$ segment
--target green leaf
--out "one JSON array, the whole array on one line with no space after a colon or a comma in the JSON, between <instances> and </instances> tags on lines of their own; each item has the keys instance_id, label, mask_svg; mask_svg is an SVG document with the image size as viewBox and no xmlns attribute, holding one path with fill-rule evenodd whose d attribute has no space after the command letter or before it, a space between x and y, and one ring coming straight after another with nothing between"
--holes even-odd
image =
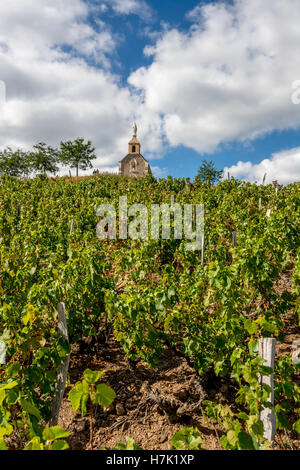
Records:
<instances>
[{"instance_id":1,"label":"green leaf","mask_svg":"<svg viewBox=\"0 0 300 470\"><path fill-rule=\"evenodd\" d=\"M128 438L127 443L118 443L116 446L116 450L143 450L142 448L135 444L133 439L132 438ZM100 448L97 450L105 450L104 448Z\"/></svg>"},{"instance_id":2,"label":"green leaf","mask_svg":"<svg viewBox=\"0 0 300 470\"><path fill-rule=\"evenodd\" d=\"M236 348L233 352L230 357L230 362L232 366L236 361L236 360L240 358L242 354L242 350L240 348Z\"/></svg>"},{"instance_id":3,"label":"green leaf","mask_svg":"<svg viewBox=\"0 0 300 470\"><path fill-rule=\"evenodd\" d=\"M259 341L256 339L251 339L249 342L248 346L250 354L255 355L258 353L259 347Z\"/></svg>"},{"instance_id":4,"label":"green leaf","mask_svg":"<svg viewBox=\"0 0 300 470\"><path fill-rule=\"evenodd\" d=\"M173 296L175 296L176 293L174 288L169 288L168 291L168 296L170 300Z\"/></svg>"},{"instance_id":5,"label":"green leaf","mask_svg":"<svg viewBox=\"0 0 300 470\"><path fill-rule=\"evenodd\" d=\"M56 439L64 438L70 436L70 433L64 430L58 426L52 426L54 427L45 428L43 432L43 439L46 441L52 441Z\"/></svg>"},{"instance_id":6,"label":"green leaf","mask_svg":"<svg viewBox=\"0 0 300 470\"><path fill-rule=\"evenodd\" d=\"M0 390L0 405L1 407L2 403L6 397L7 395L6 396L6 391L4 390Z\"/></svg>"},{"instance_id":7,"label":"green leaf","mask_svg":"<svg viewBox=\"0 0 300 470\"><path fill-rule=\"evenodd\" d=\"M5 328L2 335L0 336L0 340L4 341L5 342L9 340L10 338L10 330L6 328Z\"/></svg>"},{"instance_id":8,"label":"green leaf","mask_svg":"<svg viewBox=\"0 0 300 470\"><path fill-rule=\"evenodd\" d=\"M44 448L43 444L41 444L40 439L38 436L36 436L25 446L25 450L43 450Z\"/></svg>"},{"instance_id":9,"label":"green leaf","mask_svg":"<svg viewBox=\"0 0 300 470\"><path fill-rule=\"evenodd\" d=\"M85 393L85 394L82 395L81 399L80 404L82 415L83 416L85 416L87 412L87 410L86 406L89 396L89 395Z\"/></svg>"},{"instance_id":10,"label":"green leaf","mask_svg":"<svg viewBox=\"0 0 300 470\"><path fill-rule=\"evenodd\" d=\"M70 400L74 413L76 413L80 405L81 395L82 397L82 392L79 390L74 386L70 391L68 395L68 399Z\"/></svg>"},{"instance_id":11,"label":"green leaf","mask_svg":"<svg viewBox=\"0 0 300 470\"><path fill-rule=\"evenodd\" d=\"M67 450L69 447L68 443L66 441L62 440L59 440L52 443L51 450Z\"/></svg>"},{"instance_id":12,"label":"green leaf","mask_svg":"<svg viewBox=\"0 0 300 470\"><path fill-rule=\"evenodd\" d=\"M240 431L242 432L239 432L238 437L239 448L242 450L255 450L255 449L252 438L249 434L244 431Z\"/></svg>"},{"instance_id":13,"label":"green leaf","mask_svg":"<svg viewBox=\"0 0 300 470\"><path fill-rule=\"evenodd\" d=\"M95 403L99 404L105 407L108 407L113 402L116 397L116 394L113 389L108 386L104 384L98 384L96 388L96 392Z\"/></svg>"},{"instance_id":14,"label":"green leaf","mask_svg":"<svg viewBox=\"0 0 300 470\"><path fill-rule=\"evenodd\" d=\"M275 408L275 412L277 425L278 429L290 429L292 428L280 406L281 405L276 405Z\"/></svg>"},{"instance_id":15,"label":"green leaf","mask_svg":"<svg viewBox=\"0 0 300 470\"><path fill-rule=\"evenodd\" d=\"M7 375L12 378L13 377L15 377L19 373L21 368L21 364L18 362L14 362L10 364L9 364L6 368Z\"/></svg>"},{"instance_id":16,"label":"green leaf","mask_svg":"<svg viewBox=\"0 0 300 470\"><path fill-rule=\"evenodd\" d=\"M68 399L70 400L74 413L76 413L78 409L81 404L83 396L85 395L88 397L89 390L87 382L83 381L81 382L77 382L74 386L70 391L68 395Z\"/></svg>"},{"instance_id":17,"label":"green leaf","mask_svg":"<svg viewBox=\"0 0 300 470\"><path fill-rule=\"evenodd\" d=\"M241 412L237 414L236 413L236 417L237 417L246 421L250 418L249 417L246 413L242 412Z\"/></svg>"},{"instance_id":18,"label":"green leaf","mask_svg":"<svg viewBox=\"0 0 300 470\"><path fill-rule=\"evenodd\" d=\"M95 384L105 372L105 370L103 371L93 371L89 369L86 369L84 372L84 377L87 382L91 384Z\"/></svg>"},{"instance_id":19,"label":"green leaf","mask_svg":"<svg viewBox=\"0 0 300 470\"><path fill-rule=\"evenodd\" d=\"M0 426L0 439L1 439L5 436L9 436L13 431L13 427L8 423L6 425Z\"/></svg>"},{"instance_id":20,"label":"green leaf","mask_svg":"<svg viewBox=\"0 0 300 470\"><path fill-rule=\"evenodd\" d=\"M28 305L27 307L27 311L25 315L23 315L22 320L22 321L25 326L29 323L33 322L35 318L36 315L34 307L32 305Z\"/></svg>"},{"instance_id":21,"label":"green leaf","mask_svg":"<svg viewBox=\"0 0 300 470\"><path fill-rule=\"evenodd\" d=\"M135 444L133 438L128 438L127 443L126 450L141 450L141 448Z\"/></svg>"},{"instance_id":22,"label":"green leaf","mask_svg":"<svg viewBox=\"0 0 300 470\"><path fill-rule=\"evenodd\" d=\"M20 399L20 403L24 411L34 416L38 419L41 420L41 415L39 411L35 405L34 405L29 401L24 399Z\"/></svg>"},{"instance_id":23,"label":"green leaf","mask_svg":"<svg viewBox=\"0 0 300 470\"><path fill-rule=\"evenodd\" d=\"M227 450L232 448L229 443L226 435L224 435L220 437L220 441L221 445L224 450Z\"/></svg>"},{"instance_id":24,"label":"green leaf","mask_svg":"<svg viewBox=\"0 0 300 470\"><path fill-rule=\"evenodd\" d=\"M247 423L248 430L255 436L258 437L263 437L264 431L263 423L257 416L253 415L251 415L248 420Z\"/></svg>"},{"instance_id":25,"label":"green leaf","mask_svg":"<svg viewBox=\"0 0 300 470\"><path fill-rule=\"evenodd\" d=\"M3 385L0 385L0 390L4 390L11 389L17 386L18 384L18 382L16 381L12 381L8 383Z\"/></svg>"},{"instance_id":26,"label":"green leaf","mask_svg":"<svg viewBox=\"0 0 300 470\"><path fill-rule=\"evenodd\" d=\"M293 429L299 434L300 434L300 419L296 421L293 425Z\"/></svg>"},{"instance_id":27,"label":"green leaf","mask_svg":"<svg viewBox=\"0 0 300 470\"><path fill-rule=\"evenodd\" d=\"M263 317L255 321L257 322L263 329L269 333L275 333L277 330L278 329L276 325L273 324L268 321Z\"/></svg>"},{"instance_id":28,"label":"green leaf","mask_svg":"<svg viewBox=\"0 0 300 470\"><path fill-rule=\"evenodd\" d=\"M174 434L171 441L172 445L171 449L182 450L201 450L202 440L201 435L198 429L190 428L183 428Z\"/></svg>"},{"instance_id":29,"label":"green leaf","mask_svg":"<svg viewBox=\"0 0 300 470\"><path fill-rule=\"evenodd\" d=\"M18 401L19 395L19 391L15 389L11 389L11 390L6 391L7 401L7 403L11 405L16 403Z\"/></svg>"},{"instance_id":30,"label":"green leaf","mask_svg":"<svg viewBox=\"0 0 300 470\"><path fill-rule=\"evenodd\" d=\"M216 361L214 367L215 374L218 376L224 365L225 361L223 360L218 360L220 361Z\"/></svg>"},{"instance_id":31,"label":"green leaf","mask_svg":"<svg viewBox=\"0 0 300 470\"><path fill-rule=\"evenodd\" d=\"M230 445L235 447L236 446L238 442L238 438L237 438L235 430L232 429L227 432L227 439Z\"/></svg>"},{"instance_id":32,"label":"green leaf","mask_svg":"<svg viewBox=\"0 0 300 470\"><path fill-rule=\"evenodd\" d=\"M8 450L8 449L3 438L1 438L0 441L0 451L4 450Z\"/></svg>"},{"instance_id":33,"label":"green leaf","mask_svg":"<svg viewBox=\"0 0 300 470\"><path fill-rule=\"evenodd\" d=\"M254 334L258 331L258 327L257 324L256 324L249 319L246 319L244 322L244 327L246 330L250 335Z\"/></svg>"}]
</instances>

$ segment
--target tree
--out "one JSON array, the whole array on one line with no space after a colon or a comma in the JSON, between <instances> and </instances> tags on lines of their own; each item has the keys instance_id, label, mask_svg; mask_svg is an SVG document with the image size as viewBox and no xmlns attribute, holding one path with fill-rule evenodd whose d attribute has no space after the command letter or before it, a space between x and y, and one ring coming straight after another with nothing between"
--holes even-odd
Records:
<instances>
[{"instance_id":1,"label":"tree","mask_svg":"<svg viewBox=\"0 0 300 470\"><path fill-rule=\"evenodd\" d=\"M212 160L208 162L204 159L200 168L199 168L197 176L195 177L195 181L201 183L208 183L210 186L214 183L219 181L222 176L223 172L223 170L218 170L216 169Z\"/></svg>"},{"instance_id":2,"label":"tree","mask_svg":"<svg viewBox=\"0 0 300 470\"><path fill-rule=\"evenodd\" d=\"M30 172L29 153L23 151L19 149L14 152L9 146L5 150L0 152L0 174L6 174L10 176L16 177L27 176Z\"/></svg>"},{"instance_id":3,"label":"tree","mask_svg":"<svg viewBox=\"0 0 300 470\"><path fill-rule=\"evenodd\" d=\"M88 168L92 168L91 161L96 158L95 149L92 145L91 141L87 141L85 144L83 138L77 138L76 140L72 141L61 142L60 147L60 160L64 165L68 165L71 168L76 168L76 176L78 176L79 168L82 170L86 170Z\"/></svg>"},{"instance_id":4,"label":"tree","mask_svg":"<svg viewBox=\"0 0 300 470\"><path fill-rule=\"evenodd\" d=\"M37 172L42 172L45 176L47 172L51 173L55 173L59 169L57 165L58 159L58 150L46 145L44 142L40 142L32 147L36 150L30 152L29 158L30 160L30 165L33 170Z\"/></svg>"}]
</instances>

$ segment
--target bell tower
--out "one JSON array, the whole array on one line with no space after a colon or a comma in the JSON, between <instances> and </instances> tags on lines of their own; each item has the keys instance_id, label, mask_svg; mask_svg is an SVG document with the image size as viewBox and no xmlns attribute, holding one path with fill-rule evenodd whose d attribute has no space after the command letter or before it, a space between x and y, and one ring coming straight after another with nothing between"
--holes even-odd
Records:
<instances>
[{"instance_id":1,"label":"bell tower","mask_svg":"<svg viewBox=\"0 0 300 470\"><path fill-rule=\"evenodd\" d=\"M141 146L139 141L137 138L137 126L134 122L133 127L133 134L129 144L128 154L119 162L119 175L123 176L136 177L140 177L146 174L150 175L152 174L151 169L149 163L141 154Z\"/></svg>"},{"instance_id":2,"label":"bell tower","mask_svg":"<svg viewBox=\"0 0 300 470\"><path fill-rule=\"evenodd\" d=\"M136 123L134 123L133 128L133 134L132 138L129 142L129 148L128 153L131 154L140 154L140 143L136 136L137 134L137 127Z\"/></svg>"}]
</instances>

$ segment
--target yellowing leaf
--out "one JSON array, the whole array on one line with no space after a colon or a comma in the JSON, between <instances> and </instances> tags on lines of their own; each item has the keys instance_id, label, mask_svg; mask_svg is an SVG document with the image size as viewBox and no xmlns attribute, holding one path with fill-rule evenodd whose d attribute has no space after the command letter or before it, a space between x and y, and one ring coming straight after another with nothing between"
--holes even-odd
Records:
<instances>
[{"instance_id":1,"label":"yellowing leaf","mask_svg":"<svg viewBox=\"0 0 300 470\"><path fill-rule=\"evenodd\" d=\"M27 307L27 313L22 317L22 321L25 326L30 322L33 322L35 319L35 310L32 304Z\"/></svg>"}]
</instances>

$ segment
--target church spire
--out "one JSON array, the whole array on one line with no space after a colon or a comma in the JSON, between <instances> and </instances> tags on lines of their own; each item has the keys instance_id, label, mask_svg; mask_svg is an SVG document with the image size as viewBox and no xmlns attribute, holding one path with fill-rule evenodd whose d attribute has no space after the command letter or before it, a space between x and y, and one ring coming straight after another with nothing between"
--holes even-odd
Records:
<instances>
[{"instance_id":1,"label":"church spire","mask_svg":"<svg viewBox=\"0 0 300 470\"><path fill-rule=\"evenodd\" d=\"M135 122L134 123L132 127L133 131L133 135L132 138L129 143L129 154L140 154L140 143L136 136L137 134L137 126Z\"/></svg>"}]
</instances>

